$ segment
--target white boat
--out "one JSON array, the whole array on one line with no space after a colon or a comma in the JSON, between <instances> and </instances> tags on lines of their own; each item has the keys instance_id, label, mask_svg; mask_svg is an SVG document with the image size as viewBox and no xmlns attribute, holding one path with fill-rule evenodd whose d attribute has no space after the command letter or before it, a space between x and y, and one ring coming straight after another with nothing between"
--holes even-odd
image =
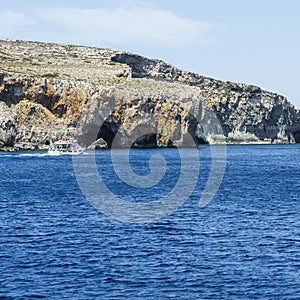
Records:
<instances>
[{"instance_id":1,"label":"white boat","mask_svg":"<svg viewBox=\"0 0 300 300\"><path fill-rule=\"evenodd\" d=\"M70 139L68 140L59 140L55 142L50 141L50 146L48 150L48 155L78 155L82 154L85 149L86 148L81 147L77 142L77 140Z\"/></svg>"}]
</instances>

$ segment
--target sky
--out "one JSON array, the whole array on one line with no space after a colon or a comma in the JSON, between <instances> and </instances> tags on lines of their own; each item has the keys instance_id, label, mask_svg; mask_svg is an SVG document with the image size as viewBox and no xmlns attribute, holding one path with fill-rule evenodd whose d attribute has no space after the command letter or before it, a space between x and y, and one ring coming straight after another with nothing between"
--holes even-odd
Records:
<instances>
[{"instance_id":1,"label":"sky","mask_svg":"<svg viewBox=\"0 0 300 300\"><path fill-rule=\"evenodd\" d=\"M300 73L300 1L294 0L180 0L65 0L53 1L27 0L16 0L12 1L2 1L0 8L0 39L16 39L85 45L132 52L151 58L161 59L179 68L222 80L251 84L286 96L296 107L300 109L300 91L299 87Z\"/></svg>"}]
</instances>

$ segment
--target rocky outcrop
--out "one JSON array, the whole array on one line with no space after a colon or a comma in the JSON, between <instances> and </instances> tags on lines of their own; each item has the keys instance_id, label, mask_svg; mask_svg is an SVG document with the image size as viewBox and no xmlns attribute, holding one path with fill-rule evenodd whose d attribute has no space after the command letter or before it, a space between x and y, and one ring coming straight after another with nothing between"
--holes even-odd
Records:
<instances>
[{"instance_id":1,"label":"rocky outcrop","mask_svg":"<svg viewBox=\"0 0 300 300\"><path fill-rule=\"evenodd\" d=\"M106 141L102 138L98 139L90 145L88 146L88 150L104 150L108 149L108 145Z\"/></svg>"},{"instance_id":2,"label":"rocky outcrop","mask_svg":"<svg viewBox=\"0 0 300 300\"><path fill-rule=\"evenodd\" d=\"M195 87L199 87L200 91L199 101L206 103L217 114L223 129L226 141L235 143L246 142L295 143L299 143L300 113L284 96L263 90L257 86L222 81L202 76L191 72L183 71L168 64L160 60L153 60L133 54L125 53L119 53L111 58L115 62L126 64L132 68L132 77L137 78L151 78L156 80L172 82L178 82Z\"/></svg>"},{"instance_id":3,"label":"rocky outcrop","mask_svg":"<svg viewBox=\"0 0 300 300\"><path fill-rule=\"evenodd\" d=\"M51 139L65 139L76 136L79 140L91 149L104 149L111 147L188 147L204 143L300 143L300 113L285 97L250 85L220 81L193 73L180 70L159 60L153 60L132 54L93 48L37 43L2 41L2 49L6 49L7 65L0 65L0 148L8 150L15 149L38 149L45 148ZM36 53L41 47L46 54L40 58L41 62L35 60L28 53ZM54 60L52 53L57 53L58 48L61 55ZM22 60L20 52L28 49ZM27 65L28 55L32 62ZM51 71L47 69L47 58ZM90 60L96 61L91 66Z\"/></svg>"},{"instance_id":4,"label":"rocky outcrop","mask_svg":"<svg viewBox=\"0 0 300 300\"><path fill-rule=\"evenodd\" d=\"M17 128L16 115L9 109L5 103L0 101L0 148L7 147L12 147L14 144L17 132Z\"/></svg>"}]
</instances>

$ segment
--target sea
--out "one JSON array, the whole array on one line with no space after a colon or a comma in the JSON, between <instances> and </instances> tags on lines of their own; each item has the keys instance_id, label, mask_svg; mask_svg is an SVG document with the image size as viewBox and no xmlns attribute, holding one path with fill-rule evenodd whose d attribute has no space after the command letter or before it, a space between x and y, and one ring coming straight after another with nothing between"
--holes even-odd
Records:
<instances>
[{"instance_id":1,"label":"sea","mask_svg":"<svg viewBox=\"0 0 300 300\"><path fill-rule=\"evenodd\" d=\"M180 172L184 163L181 154L188 158L190 149L167 149L87 151L75 161L71 156L48 156L46 152L34 152L0 153L0 299L202 299L300 299L300 145L229 145L224 148L226 162L216 175L212 171L214 162L218 165L213 146L202 146L197 151L199 162L199 173L194 174L194 159L188 159L184 166L189 172ZM78 166L92 156L98 175L91 173L87 164L84 174L88 183L95 187L94 194L98 202L84 188ZM156 180L149 184L129 184L118 172L130 167L131 173L127 177L140 177L142 183L153 173ZM199 206L209 180L215 186L210 191L210 200ZM127 218L136 210L145 213L146 218ZM163 213L152 215L148 205L152 203ZM150 164L153 157L160 157L160 169ZM166 199L177 204L170 207L159 199ZM185 183L193 182L191 191L185 191ZM113 201L130 204L130 211L126 205L119 207ZM106 186L108 190L98 190L98 186ZM115 156L119 157L117 173ZM186 177L184 182L179 180L182 176ZM111 201L110 194L117 196ZM175 188L180 192L172 193Z\"/></svg>"}]
</instances>

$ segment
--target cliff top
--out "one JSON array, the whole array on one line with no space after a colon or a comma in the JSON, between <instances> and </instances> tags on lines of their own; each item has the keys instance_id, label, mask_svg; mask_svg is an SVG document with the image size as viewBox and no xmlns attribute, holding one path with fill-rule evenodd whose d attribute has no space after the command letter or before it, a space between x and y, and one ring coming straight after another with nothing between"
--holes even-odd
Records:
<instances>
[{"instance_id":1,"label":"cliff top","mask_svg":"<svg viewBox=\"0 0 300 300\"><path fill-rule=\"evenodd\" d=\"M99 133L85 144L93 143L95 138L103 138L110 146L118 130L123 129L124 136L118 142L121 148L128 143L124 139L131 136L132 132L152 114L156 117L155 122L151 121L151 126L156 126L158 132L152 136L147 136L141 145L164 147L171 145L188 146L187 137L191 134L193 141L200 143L207 142L212 143L227 142L239 143L243 142L256 143L300 143L300 112L283 96L263 90L257 86L218 80L179 69L158 59L150 59L135 54L99 48L23 41L0 40L0 148L13 147L23 149L27 147L43 147L48 140L67 138L75 129L83 112L86 120L91 121L92 128L97 128L99 120L106 120ZM221 127L211 126L210 115L207 111L214 112ZM82 137L90 131L83 126Z\"/></svg>"},{"instance_id":2,"label":"cliff top","mask_svg":"<svg viewBox=\"0 0 300 300\"><path fill-rule=\"evenodd\" d=\"M150 59L134 54L101 48L60 44L13 40L0 40L0 73L17 74L24 76L32 76L50 79L59 79L74 82L81 82L98 86L114 86L137 94L150 95L162 93L174 96L181 94L200 93L202 99L211 104L219 102L221 98L232 97L237 95L246 96L250 99L259 99L264 93L275 99L280 98L280 102L288 102L283 96L263 90L256 86L213 79L194 73L181 70L158 59ZM290 102L288 106L294 106Z\"/></svg>"},{"instance_id":3,"label":"cliff top","mask_svg":"<svg viewBox=\"0 0 300 300\"><path fill-rule=\"evenodd\" d=\"M73 81L82 81L91 83L100 84L109 79L120 77L125 70L126 72L126 66L116 62L111 61L111 57L118 52L112 50L89 47L58 44L14 40L0 40L0 70L9 73L17 73L25 75L32 75L40 77L63 79Z\"/></svg>"}]
</instances>

